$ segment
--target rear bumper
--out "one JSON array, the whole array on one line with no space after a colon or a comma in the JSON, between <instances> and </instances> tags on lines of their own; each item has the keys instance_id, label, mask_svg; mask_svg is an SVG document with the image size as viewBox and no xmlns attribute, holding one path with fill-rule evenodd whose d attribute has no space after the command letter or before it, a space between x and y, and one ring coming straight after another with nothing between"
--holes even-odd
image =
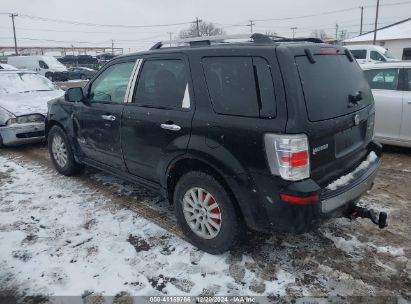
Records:
<instances>
[{"instance_id":1,"label":"rear bumper","mask_svg":"<svg viewBox=\"0 0 411 304\"><path fill-rule=\"evenodd\" d=\"M264 212L251 220L251 228L266 231L275 230L295 232L302 232L311 230L323 222L332 217L341 216L349 205L358 201L362 195L372 187L380 165L381 159L381 146L373 141L369 146L367 155L373 151L378 157L372 162L365 169L358 171L348 183L333 190L329 190L325 188L321 188L314 180L310 179L298 182L285 182L278 177L253 174L253 178L258 188L258 202L256 202L260 210L264 210ZM311 202L307 204L297 204L281 201L280 197L280 193L303 197L311 196L317 194L321 197L319 200ZM252 215L250 213L244 216L247 217ZM256 205L253 209L257 209Z\"/></svg>"},{"instance_id":2,"label":"rear bumper","mask_svg":"<svg viewBox=\"0 0 411 304\"><path fill-rule=\"evenodd\" d=\"M45 125L43 121L39 123L15 124L10 126L0 127L0 134L2 138L3 144L6 146L15 146L29 143L33 143L42 141L45 137L44 138Z\"/></svg>"}]
</instances>

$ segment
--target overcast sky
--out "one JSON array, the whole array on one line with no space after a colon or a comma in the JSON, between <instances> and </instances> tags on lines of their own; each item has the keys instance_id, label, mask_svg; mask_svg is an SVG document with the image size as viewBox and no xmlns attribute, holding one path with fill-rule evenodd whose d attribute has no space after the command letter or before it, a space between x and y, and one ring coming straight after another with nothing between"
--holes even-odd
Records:
<instances>
[{"instance_id":1,"label":"overcast sky","mask_svg":"<svg viewBox=\"0 0 411 304\"><path fill-rule=\"evenodd\" d=\"M297 27L296 36L309 36L312 31L324 29L330 36L335 36L335 24L339 23L339 30L347 30L353 36L358 35L360 24L360 6L364 5L364 30L371 30L374 21L376 0L347 0L343 1L329 0L217 0L59 0L1 0L0 13L16 13L21 15L15 18L18 45L33 46L111 46L111 39L116 47L123 47L126 52L146 49L157 41L169 39L169 31L176 37L180 30L186 28L189 24L172 25L163 27L131 28L76 25L60 22L52 22L48 20L32 20L31 16L88 23L111 25L155 25L185 23L192 21L197 17L205 21L212 22L221 27L229 34L238 33L249 33L251 28L245 25L251 20L291 18L353 8L358 8L320 16L285 20L255 21L254 32L275 32L281 36L292 36L291 27ZM401 0L381 0L379 25L383 26L406 18L411 17L411 1ZM0 14L0 46L12 46L14 42L10 17L6 14Z\"/></svg>"}]
</instances>

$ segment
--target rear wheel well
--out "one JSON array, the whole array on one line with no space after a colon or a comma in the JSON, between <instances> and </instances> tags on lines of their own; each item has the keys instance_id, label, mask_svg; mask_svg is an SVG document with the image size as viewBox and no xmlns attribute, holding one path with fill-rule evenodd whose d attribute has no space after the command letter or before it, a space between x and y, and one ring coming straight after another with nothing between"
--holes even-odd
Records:
<instances>
[{"instance_id":1,"label":"rear wheel well","mask_svg":"<svg viewBox=\"0 0 411 304\"><path fill-rule=\"evenodd\" d=\"M241 209L231 189L226 181L220 173L211 166L206 163L196 159L183 159L178 161L172 165L168 173L167 180L167 193L170 204L173 204L174 193L175 187L177 183L182 176L188 172L193 171L200 171L208 174L212 176L224 187L238 212L242 215Z\"/></svg>"}]
</instances>

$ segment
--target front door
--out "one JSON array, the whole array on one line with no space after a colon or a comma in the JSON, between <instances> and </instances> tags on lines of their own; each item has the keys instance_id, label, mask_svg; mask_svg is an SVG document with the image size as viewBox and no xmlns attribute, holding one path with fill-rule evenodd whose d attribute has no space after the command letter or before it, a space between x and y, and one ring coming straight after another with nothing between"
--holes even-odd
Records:
<instances>
[{"instance_id":1,"label":"front door","mask_svg":"<svg viewBox=\"0 0 411 304\"><path fill-rule=\"evenodd\" d=\"M374 96L376 109L375 126L375 134L377 138L382 138L394 140L398 140L400 135L401 121L403 101L403 92L399 90L399 68L389 68L385 69L375 69L364 71L370 85Z\"/></svg>"},{"instance_id":2,"label":"front door","mask_svg":"<svg viewBox=\"0 0 411 304\"><path fill-rule=\"evenodd\" d=\"M121 136L124 159L129 172L135 175L155 182L159 180L162 170L160 169L166 160L185 153L190 138L191 124L194 111L194 106L190 97L191 93L191 83L189 79L189 70L187 58L178 55L157 57L148 56L144 58L139 73L138 82L135 86L133 95L129 103L125 106L123 115Z\"/></svg>"},{"instance_id":3,"label":"front door","mask_svg":"<svg viewBox=\"0 0 411 304\"><path fill-rule=\"evenodd\" d=\"M86 98L84 102L75 103L73 115L74 123L77 134L76 135L78 143L86 157L91 160L121 170L125 168L121 150L120 129L122 112L124 107L125 97L130 78L135 64L135 60L123 62L115 62L105 68L86 88Z\"/></svg>"},{"instance_id":4,"label":"front door","mask_svg":"<svg viewBox=\"0 0 411 304\"><path fill-rule=\"evenodd\" d=\"M402 122L400 134L401 139L406 141L411 142L411 68L407 68L404 73L405 79L405 90L403 96L403 105Z\"/></svg>"}]
</instances>

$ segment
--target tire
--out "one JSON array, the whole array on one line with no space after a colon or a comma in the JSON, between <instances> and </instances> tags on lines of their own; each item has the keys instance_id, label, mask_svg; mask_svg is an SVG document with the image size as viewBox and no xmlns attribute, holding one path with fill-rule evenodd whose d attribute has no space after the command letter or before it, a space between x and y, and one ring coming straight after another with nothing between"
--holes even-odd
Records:
<instances>
[{"instance_id":1,"label":"tire","mask_svg":"<svg viewBox=\"0 0 411 304\"><path fill-rule=\"evenodd\" d=\"M3 148L4 146L1 134L0 136L0 148Z\"/></svg>"},{"instance_id":2,"label":"tire","mask_svg":"<svg viewBox=\"0 0 411 304\"><path fill-rule=\"evenodd\" d=\"M80 172L83 166L75 161L73 151L71 147L67 136L65 132L61 127L57 126L53 126L49 131L48 140L48 148L50 157L54 166L58 172L64 175L69 176Z\"/></svg>"},{"instance_id":3,"label":"tire","mask_svg":"<svg viewBox=\"0 0 411 304\"><path fill-rule=\"evenodd\" d=\"M180 178L175 188L174 195L174 199L175 211L178 223L183 232L192 244L202 250L212 254L218 254L229 250L241 242L245 236L246 232L246 228L242 217L224 187L212 176L200 171L191 171ZM194 193L196 198L202 197L201 201L208 207L216 206L212 209L206 209L198 205L194 207L196 205L194 197L190 191L191 189ZM191 221L188 219L195 217L197 218ZM196 230L194 226L199 226ZM204 230L200 229L204 226ZM219 229L215 228L219 225Z\"/></svg>"}]
</instances>

